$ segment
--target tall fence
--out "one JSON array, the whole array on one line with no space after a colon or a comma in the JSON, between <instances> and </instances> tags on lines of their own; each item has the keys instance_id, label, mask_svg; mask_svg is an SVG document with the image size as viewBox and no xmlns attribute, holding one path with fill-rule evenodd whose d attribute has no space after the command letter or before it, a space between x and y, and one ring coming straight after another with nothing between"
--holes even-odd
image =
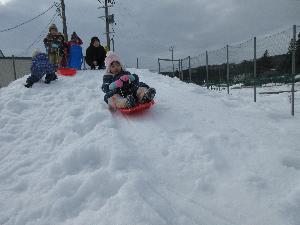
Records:
<instances>
[{"instance_id":1,"label":"tall fence","mask_svg":"<svg viewBox=\"0 0 300 225\"><path fill-rule=\"evenodd\" d=\"M30 74L30 69L32 57L16 57L12 56L10 57L0 57L0 88L8 86L11 82L24 76L25 75ZM87 68L85 61L85 55L84 57L82 67L83 70L86 70Z\"/></svg>"},{"instance_id":2,"label":"tall fence","mask_svg":"<svg viewBox=\"0 0 300 225\"><path fill-rule=\"evenodd\" d=\"M25 75L30 73L31 57L17 57L11 56L13 57L0 57L0 88L6 86L13 81L24 76Z\"/></svg>"},{"instance_id":3,"label":"tall fence","mask_svg":"<svg viewBox=\"0 0 300 225\"><path fill-rule=\"evenodd\" d=\"M193 57L189 56L179 60L180 62L179 71L177 77L186 82L191 82L200 85L205 85L207 88L212 87L225 87L230 94L230 86L238 83L246 86L253 87L254 91L254 101L256 101L256 87L264 84L277 82L280 83L290 83L292 87L291 91L292 95L292 115L294 115L294 85L295 81L300 81L299 78L295 80L296 73L300 73L300 26L294 25L287 29L274 34L258 37L254 37L239 44L227 45L219 49L211 51L207 51ZM163 58L159 62L159 73L174 77L173 71L171 70L173 62L166 61L162 62ZM164 62L164 66L160 65Z\"/></svg>"}]
</instances>

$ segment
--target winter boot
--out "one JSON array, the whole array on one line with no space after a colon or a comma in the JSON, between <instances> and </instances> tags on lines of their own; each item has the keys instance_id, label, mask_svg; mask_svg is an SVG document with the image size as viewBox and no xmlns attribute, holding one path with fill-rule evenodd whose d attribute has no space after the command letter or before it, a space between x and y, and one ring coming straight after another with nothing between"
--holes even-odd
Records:
<instances>
[{"instance_id":1,"label":"winter boot","mask_svg":"<svg viewBox=\"0 0 300 225\"><path fill-rule=\"evenodd\" d=\"M156 90L153 88L149 88L145 93L141 100L141 102L142 104L147 103L152 101L156 93Z\"/></svg>"},{"instance_id":2,"label":"winter boot","mask_svg":"<svg viewBox=\"0 0 300 225\"><path fill-rule=\"evenodd\" d=\"M126 97L125 108L131 108L135 106L136 105L136 101L134 97L131 95L129 95Z\"/></svg>"},{"instance_id":3,"label":"winter boot","mask_svg":"<svg viewBox=\"0 0 300 225\"><path fill-rule=\"evenodd\" d=\"M27 88L31 88L33 84L34 83L28 82L27 83L23 85Z\"/></svg>"},{"instance_id":4,"label":"winter boot","mask_svg":"<svg viewBox=\"0 0 300 225\"><path fill-rule=\"evenodd\" d=\"M51 83L49 82L56 80L57 79L57 75L54 73L49 73L51 74L46 74L45 81L44 83L49 84Z\"/></svg>"},{"instance_id":5,"label":"winter boot","mask_svg":"<svg viewBox=\"0 0 300 225\"><path fill-rule=\"evenodd\" d=\"M26 82L27 83L23 85L27 88L31 88L35 82L39 81L40 77L39 79L39 76L30 75L27 79Z\"/></svg>"},{"instance_id":6,"label":"winter boot","mask_svg":"<svg viewBox=\"0 0 300 225\"><path fill-rule=\"evenodd\" d=\"M55 80L58 79L56 74L54 72L52 79L53 82Z\"/></svg>"}]
</instances>

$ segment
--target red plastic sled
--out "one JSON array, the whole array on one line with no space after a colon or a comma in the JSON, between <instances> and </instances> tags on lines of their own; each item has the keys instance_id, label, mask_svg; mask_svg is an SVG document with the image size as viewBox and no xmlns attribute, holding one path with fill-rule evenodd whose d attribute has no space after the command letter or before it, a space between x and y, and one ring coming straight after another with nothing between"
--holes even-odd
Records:
<instances>
[{"instance_id":1,"label":"red plastic sled","mask_svg":"<svg viewBox=\"0 0 300 225\"><path fill-rule=\"evenodd\" d=\"M57 70L58 74L65 76L74 76L76 73L76 69L72 68L61 68Z\"/></svg>"},{"instance_id":2,"label":"red plastic sled","mask_svg":"<svg viewBox=\"0 0 300 225\"><path fill-rule=\"evenodd\" d=\"M119 109L120 111L121 112L125 114L130 114L140 112L150 108L151 106L155 104L156 103L152 100L151 102L143 104L139 104L132 108L128 108L130 109L125 108Z\"/></svg>"}]
</instances>

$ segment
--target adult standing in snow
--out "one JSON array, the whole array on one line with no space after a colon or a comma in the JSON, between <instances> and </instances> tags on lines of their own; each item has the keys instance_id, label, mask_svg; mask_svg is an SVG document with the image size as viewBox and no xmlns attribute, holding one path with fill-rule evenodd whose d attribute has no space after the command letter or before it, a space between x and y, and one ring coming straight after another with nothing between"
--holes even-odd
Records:
<instances>
[{"instance_id":1,"label":"adult standing in snow","mask_svg":"<svg viewBox=\"0 0 300 225\"><path fill-rule=\"evenodd\" d=\"M87 48L86 53L86 58L85 58L88 65L90 66L92 70L96 69L97 66L98 68L99 69L105 69L104 62L106 56L106 52L104 48L100 43L100 41L98 37L92 37L91 40L90 46Z\"/></svg>"}]
</instances>

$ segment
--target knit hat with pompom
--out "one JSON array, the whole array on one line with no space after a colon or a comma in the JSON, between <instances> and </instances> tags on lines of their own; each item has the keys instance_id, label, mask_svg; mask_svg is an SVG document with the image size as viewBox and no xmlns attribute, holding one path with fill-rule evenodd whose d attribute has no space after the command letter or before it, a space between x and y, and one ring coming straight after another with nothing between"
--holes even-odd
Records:
<instances>
[{"instance_id":1,"label":"knit hat with pompom","mask_svg":"<svg viewBox=\"0 0 300 225\"><path fill-rule=\"evenodd\" d=\"M121 64L121 60L119 56L115 53L111 51L110 51L108 52L107 52L105 60L106 72L110 73L110 67L113 62L119 62L122 68L123 71L125 69L122 63Z\"/></svg>"}]
</instances>

